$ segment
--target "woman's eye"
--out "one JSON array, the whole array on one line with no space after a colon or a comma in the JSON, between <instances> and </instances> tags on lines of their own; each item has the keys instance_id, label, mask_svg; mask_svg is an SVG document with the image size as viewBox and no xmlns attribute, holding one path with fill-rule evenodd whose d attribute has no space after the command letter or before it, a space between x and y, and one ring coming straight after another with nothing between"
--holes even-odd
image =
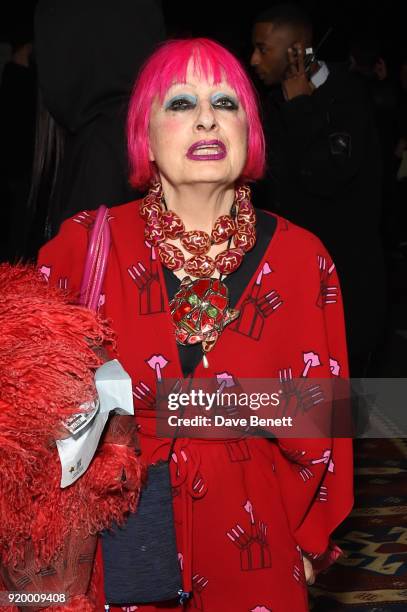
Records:
<instances>
[{"instance_id":1,"label":"woman's eye","mask_svg":"<svg viewBox=\"0 0 407 612\"><path fill-rule=\"evenodd\" d=\"M236 110L238 109L238 105L236 101L226 96L217 99L213 102L213 106L217 108L220 108L230 110Z\"/></svg>"},{"instance_id":2,"label":"woman's eye","mask_svg":"<svg viewBox=\"0 0 407 612\"><path fill-rule=\"evenodd\" d=\"M195 107L194 103L190 100L186 98L179 98L169 102L166 106L167 111L168 110L177 111L187 110Z\"/></svg>"}]
</instances>

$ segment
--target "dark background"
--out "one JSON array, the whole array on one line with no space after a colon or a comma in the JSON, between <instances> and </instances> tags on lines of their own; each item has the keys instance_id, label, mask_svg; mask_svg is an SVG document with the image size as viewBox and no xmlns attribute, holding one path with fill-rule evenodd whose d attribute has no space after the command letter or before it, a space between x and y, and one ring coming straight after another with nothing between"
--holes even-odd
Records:
<instances>
[{"instance_id":1,"label":"dark background","mask_svg":"<svg viewBox=\"0 0 407 612\"><path fill-rule=\"evenodd\" d=\"M396 69L400 60L407 55L407 25L404 17L403 0L383 0L368 2L364 0L300 0L299 4L303 5L311 16L315 25L315 45L319 41L329 27L333 26L333 31L320 53L320 58L335 61L346 61L348 54L348 45L351 38L361 32L377 37L381 42L383 56L390 62L390 68ZM251 26L254 16L264 9L276 3L271 0L255 0L232 2L221 0L162 0L169 35L202 35L212 37L224 44L246 61L250 54L250 38ZM1 2L0 13L0 41L7 41L11 32L24 24L30 29L36 1L32 0Z\"/></svg>"}]
</instances>

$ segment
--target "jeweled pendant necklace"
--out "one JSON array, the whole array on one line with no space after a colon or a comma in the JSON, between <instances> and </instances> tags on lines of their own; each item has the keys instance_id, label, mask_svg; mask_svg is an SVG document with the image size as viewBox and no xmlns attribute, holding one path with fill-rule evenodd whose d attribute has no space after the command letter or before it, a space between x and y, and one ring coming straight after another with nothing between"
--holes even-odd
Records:
<instances>
[{"instance_id":1,"label":"jeweled pendant necklace","mask_svg":"<svg viewBox=\"0 0 407 612\"><path fill-rule=\"evenodd\" d=\"M239 310L229 308L228 288L222 281L223 277L235 271L240 265L246 252L252 249L256 241L255 223L256 219L254 209L250 200L250 190L247 186L236 188L235 199L230 215L222 215L216 220L211 234L199 230L187 231L180 217L173 211L167 209L163 196L161 184L156 182L152 187L140 206L140 214L146 222L145 235L147 241L158 250L159 259L163 265L174 272L183 269L187 274L170 303L170 309L175 329L176 342L184 346L202 343L204 367L208 367L207 353L213 348L224 328L239 316ZM227 248L213 259L208 254L211 247L227 241ZM179 239L181 244L193 256L186 261L182 251L175 245L165 241ZM219 272L220 278L211 278L215 271Z\"/></svg>"}]
</instances>

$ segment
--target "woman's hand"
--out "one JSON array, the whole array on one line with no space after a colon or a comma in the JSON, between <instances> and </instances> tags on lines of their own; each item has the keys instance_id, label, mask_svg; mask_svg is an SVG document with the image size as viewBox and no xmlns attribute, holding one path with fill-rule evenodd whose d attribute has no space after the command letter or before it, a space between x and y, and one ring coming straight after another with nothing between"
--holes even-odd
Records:
<instances>
[{"instance_id":1,"label":"woman's hand","mask_svg":"<svg viewBox=\"0 0 407 612\"><path fill-rule=\"evenodd\" d=\"M311 585L314 584L316 576L311 562L303 553L303 560L305 576L306 581L307 585Z\"/></svg>"}]
</instances>

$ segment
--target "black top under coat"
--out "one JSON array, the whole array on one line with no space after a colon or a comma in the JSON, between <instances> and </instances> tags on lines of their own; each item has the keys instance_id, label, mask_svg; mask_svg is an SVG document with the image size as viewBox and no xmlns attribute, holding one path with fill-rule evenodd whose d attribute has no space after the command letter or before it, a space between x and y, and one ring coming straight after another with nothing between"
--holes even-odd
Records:
<instances>
[{"instance_id":1,"label":"black top under coat","mask_svg":"<svg viewBox=\"0 0 407 612\"><path fill-rule=\"evenodd\" d=\"M275 217L260 210L256 210L257 220L256 228L257 238L254 248L246 254L240 266L237 271L223 279L223 283L227 286L229 293L229 307L235 308L246 287L249 283L261 261L268 246L274 234L276 228L277 222ZM201 343L195 345L187 346L178 345L179 355L182 369L184 377L192 375L201 360L203 355ZM181 282L175 274L165 267L163 269L167 292L169 300L173 298L176 292L179 288Z\"/></svg>"}]
</instances>

